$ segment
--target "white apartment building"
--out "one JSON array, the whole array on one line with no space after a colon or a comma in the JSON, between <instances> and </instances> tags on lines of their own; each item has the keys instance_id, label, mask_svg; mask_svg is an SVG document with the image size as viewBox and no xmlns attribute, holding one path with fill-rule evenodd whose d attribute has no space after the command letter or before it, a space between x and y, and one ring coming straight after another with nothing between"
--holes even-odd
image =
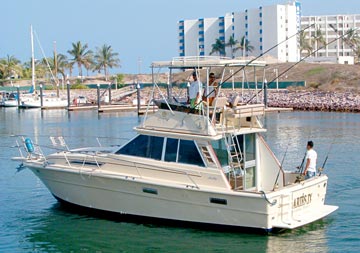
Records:
<instances>
[{"instance_id":1,"label":"white apartment building","mask_svg":"<svg viewBox=\"0 0 360 253\"><path fill-rule=\"evenodd\" d=\"M301 29L301 4L295 1L284 5L260 6L259 8L246 10L243 12L234 12L221 17L213 18L202 18L195 20L182 20L178 22L179 44L179 56L208 56L212 50L212 44L215 44L216 39L220 39L223 43L227 43L232 35L236 41L240 42L243 36L255 50L251 52L245 52L246 56L258 56L277 44L280 45L267 53L282 62L295 62L299 60L300 56L298 41L297 36L293 36ZM232 56L231 48L226 46L226 56ZM236 57L242 56L243 52L240 50L233 55ZM284 43L279 43L285 41Z\"/></svg>"},{"instance_id":2,"label":"white apartment building","mask_svg":"<svg viewBox=\"0 0 360 253\"><path fill-rule=\"evenodd\" d=\"M316 30L320 29L322 35L326 43L326 44L337 38L342 35L347 33L351 29L360 29L360 14L354 14L352 15L339 15L317 16L304 16L301 20L301 24L303 28L307 27L311 24L315 25L304 31L305 35L311 47L315 50L324 45L317 45L318 43L314 38ZM346 58L350 57L354 55L352 50L346 42L346 40L337 40L337 41L328 45L324 48L315 53L315 55L312 60L315 61L324 61L341 62L341 58ZM301 53L306 56L307 52L302 52ZM331 27L336 27L334 29Z\"/></svg>"}]
</instances>

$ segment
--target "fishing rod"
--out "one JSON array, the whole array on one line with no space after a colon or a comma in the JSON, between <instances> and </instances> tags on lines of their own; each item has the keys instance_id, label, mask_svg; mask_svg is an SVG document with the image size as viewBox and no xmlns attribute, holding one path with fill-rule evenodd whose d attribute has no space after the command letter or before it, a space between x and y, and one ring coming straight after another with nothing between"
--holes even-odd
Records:
<instances>
[{"instance_id":1,"label":"fishing rod","mask_svg":"<svg viewBox=\"0 0 360 253\"><path fill-rule=\"evenodd\" d=\"M325 159L322 165L319 169L320 173L318 174L321 175L321 174L324 169L328 159L330 153L333 145L333 142L331 143L329 148Z\"/></svg>"},{"instance_id":2,"label":"fishing rod","mask_svg":"<svg viewBox=\"0 0 360 253\"><path fill-rule=\"evenodd\" d=\"M313 26L315 26L315 24L312 24L306 27L294 34L288 37L284 40L273 46L250 61L231 74L224 80L218 84L219 85L204 97L207 98L218 89L226 82L230 80L230 79L248 66L252 63L260 58L287 41L292 38L300 34L306 30ZM192 108L191 109L189 113L195 108L203 102L203 100L202 100L199 102ZM227 65L223 67L225 68Z\"/></svg>"},{"instance_id":3,"label":"fishing rod","mask_svg":"<svg viewBox=\"0 0 360 253\"><path fill-rule=\"evenodd\" d=\"M296 167L299 169L300 174L302 174L304 164L307 152L305 152L305 153L300 166Z\"/></svg>"},{"instance_id":4,"label":"fishing rod","mask_svg":"<svg viewBox=\"0 0 360 253\"><path fill-rule=\"evenodd\" d=\"M274 82L276 80L280 77L282 76L303 61L308 58L315 53L325 48L329 45L343 38L352 32L353 31L349 31L338 37L336 38L327 43L315 50L310 53L302 58L297 62L278 75L269 82L264 85L264 88L263 88L252 97L248 100L246 104L250 103L250 102L262 92L264 91L264 89L268 87L270 83ZM359 29L357 28L356 28L355 31Z\"/></svg>"},{"instance_id":5,"label":"fishing rod","mask_svg":"<svg viewBox=\"0 0 360 253\"><path fill-rule=\"evenodd\" d=\"M279 178L280 173L282 169L284 161L285 161L285 158L287 154L290 142L288 144L285 152L281 163L279 169L276 179L274 183L273 190L274 191Z\"/></svg>"}]
</instances>

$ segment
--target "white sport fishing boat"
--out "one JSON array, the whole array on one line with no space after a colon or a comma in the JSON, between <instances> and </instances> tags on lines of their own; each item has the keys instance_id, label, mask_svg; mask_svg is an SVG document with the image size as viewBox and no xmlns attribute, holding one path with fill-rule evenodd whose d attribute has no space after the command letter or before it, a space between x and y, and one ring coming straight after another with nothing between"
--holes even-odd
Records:
<instances>
[{"instance_id":1,"label":"white sport fishing boat","mask_svg":"<svg viewBox=\"0 0 360 253\"><path fill-rule=\"evenodd\" d=\"M138 135L121 147L102 147L65 150L45 156L29 139L24 139L25 155L13 159L22 161L22 166L30 169L59 201L76 206L124 215L123 217L148 218L156 220L217 227L254 229L268 232L300 227L325 217L335 211L338 207L325 204L328 178L324 173L307 180L298 180L299 171L285 171L261 135L266 131L260 120L264 113L264 104L243 104L233 103L232 107L226 106L226 98L221 97L218 92L213 106L208 106L204 103L196 109L169 99L154 100L160 109L153 114L146 114L141 124L134 129ZM224 73L231 67L264 67L264 62L251 62L210 57L206 58L176 58L169 62L154 62L152 68L189 69L196 69L198 74L206 72L206 77L212 67L222 67ZM152 95L158 87L155 82Z\"/></svg>"}]
</instances>

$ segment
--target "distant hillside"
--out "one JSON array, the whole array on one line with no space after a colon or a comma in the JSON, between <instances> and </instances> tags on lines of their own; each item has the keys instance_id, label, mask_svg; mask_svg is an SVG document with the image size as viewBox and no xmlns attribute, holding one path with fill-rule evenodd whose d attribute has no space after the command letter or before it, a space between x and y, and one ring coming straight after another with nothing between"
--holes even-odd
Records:
<instances>
[{"instance_id":1,"label":"distant hillside","mask_svg":"<svg viewBox=\"0 0 360 253\"><path fill-rule=\"evenodd\" d=\"M346 65L319 63L300 63L280 77L278 81L306 81L307 85L306 89L313 89L325 91L334 91L343 92L348 91L360 94L360 65ZM283 63L279 64L269 64L266 68L265 75L268 83L276 77L274 69L278 69L279 75L294 64L292 63ZM173 79L174 84L179 83L187 82L192 71L188 71L184 72L175 73ZM106 83L100 75L95 77L86 77L84 83L89 84L102 83ZM136 74L125 74L123 80L124 83L128 84L136 82L137 78ZM12 80L14 86L29 86L32 82L29 80ZM152 81L151 75L147 74L141 74L138 78L142 83L151 83ZM161 73L156 81L159 83L165 83L168 81L168 77L167 73ZM248 68L246 72L247 81L254 81L254 72L252 68ZM257 80L262 81L264 72L259 67L256 72ZM240 82L242 81L242 72L235 75L235 81ZM212 71L220 78L221 69L215 67ZM201 72L201 76L203 76L207 73L203 69ZM4 86L10 86L10 82L6 82ZM75 82L76 77L72 78L72 82ZM225 74L230 76L230 71Z\"/></svg>"}]
</instances>

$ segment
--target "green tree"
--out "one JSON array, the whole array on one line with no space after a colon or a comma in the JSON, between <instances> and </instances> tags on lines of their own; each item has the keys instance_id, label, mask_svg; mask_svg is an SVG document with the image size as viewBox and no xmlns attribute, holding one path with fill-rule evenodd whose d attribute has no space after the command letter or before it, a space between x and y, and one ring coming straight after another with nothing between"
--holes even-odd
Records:
<instances>
[{"instance_id":1,"label":"green tree","mask_svg":"<svg viewBox=\"0 0 360 253\"><path fill-rule=\"evenodd\" d=\"M0 59L0 74L1 78L6 78L10 77L14 75L21 75L22 73L22 67L19 60L13 56L7 55L6 58L4 58Z\"/></svg>"},{"instance_id":2,"label":"green tree","mask_svg":"<svg viewBox=\"0 0 360 253\"><path fill-rule=\"evenodd\" d=\"M313 49L311 45L310 40L306 37L306 33L303 31L301 31L299 35L299 42L300 48L300 52L301 54L304 50L305 51L309 54L311 54L311 53Z\"/></svg>"},{"instance_id":3,"label":"green tree","mask_svg":"<svg viewBox=\"0 0 360 253\"><path fill-rule=\"evenodd\" d=\"M83 46L82 43L79 41L75 43L72 43L72 49L67 52L73 57L71 60L78 65L79 75L82 76L83 76L82 67L83 65L86 66L89 64L91 64L92 58L92 51L90 50L88 50L88 45L86 42Z\"/></svg>"},{"instance_id":4,"label":"green tree","mask_svg":"<svg viewBox=\"0 0 360 253\"><path fill-rule=\"evenodd\" d=\"M230 47L231 53L231 58L232 58L236 57L234 55L239 48L236 46L239 44L238 40L235 39L233 35L231 37L230 35L228 42L226 44L227 47Z\"/></svg>"},{"instance_id":5,"label":"green tree","mask_svg":"<svg viewBox=\"0 0 360 253\"><path fill-rule=\"evenodd\" d=\"M94 70L96 70L100 72L102 69L104 72L106 82L108 79L108 70L109 68L118 67L120 66L120 61L118 57L119 54L113 51L112 47L109 45L104 44L102 47L96 49L96 52L94 57L95 61Z\"/></svg>"},{"instance_id":6,"label":"green tree","mask_svg":"<svg viewBox=\"0 0 360 253\"><path fill-rule=\"evenodd\" d=\"M217 53L221 56L226 56L225 48L225 44L224 41L218 38L218 40L217 38L214 44L212 44L212 49L210 53L211 56L212 54Z\"/></svg>"}]
</instances>

